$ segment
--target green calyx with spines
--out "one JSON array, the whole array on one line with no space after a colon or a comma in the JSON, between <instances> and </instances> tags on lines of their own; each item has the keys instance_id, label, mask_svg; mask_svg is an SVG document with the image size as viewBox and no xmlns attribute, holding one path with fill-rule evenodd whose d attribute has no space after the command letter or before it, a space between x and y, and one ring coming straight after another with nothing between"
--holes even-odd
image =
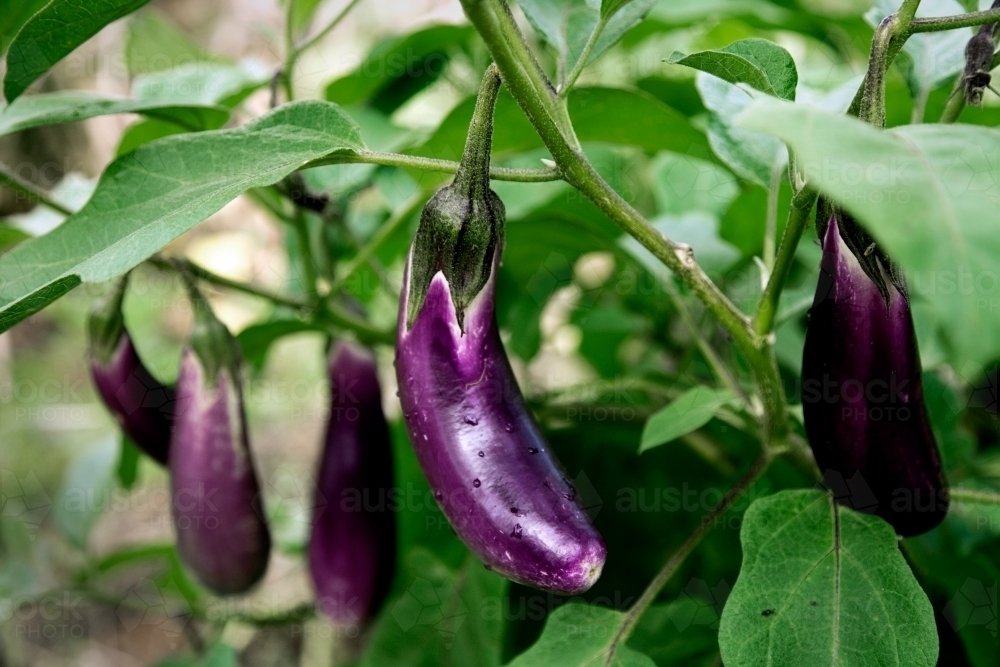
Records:
<instances>
[{"instance_id":1,"label":"green calyx with spines","mask_svg":"<svg viewBox=\"0 0 1000 667\"><path fill-rule=\"evenodd\" d=\"M116 281L108 293L96 301L88 320L88 330L89 338L88 351L91 358L106 366L109 363L125 332L124 321L122 313L122 306L128 280L128 273Z\"/></svg>"},{"instance_id":2,"label":"green calyx with spines","mask_svg":"<svg viewBox=\"0 0 1000 667\"><path fill-rule=\"evenodd\" d=\"M442 189L430 199L423 210L413 244L407 314L407 327L412 324L420 310L434 275L440 270L447 279L460 326L464 320L464 312L489 279L497 246L502 243L506 209L498 195L490 189L489 167L493 128L493 113L501 82L496 66L491 64L484 76L477 100L461 162L452 184Z\"/></svg>"}]
</instances>

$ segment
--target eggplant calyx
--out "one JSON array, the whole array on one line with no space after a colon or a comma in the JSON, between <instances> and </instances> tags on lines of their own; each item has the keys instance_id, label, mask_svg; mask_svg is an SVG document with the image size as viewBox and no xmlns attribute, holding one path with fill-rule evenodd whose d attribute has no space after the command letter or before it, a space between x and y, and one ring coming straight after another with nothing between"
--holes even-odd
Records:
<instances>
[{"instance_id":1,"label":"eggplant calyx","mask_svg":"<svg viewBox=\"0 0 1000 667\"><path fill-rule=\"evenodd\" d=\"M501 82L497 69L491 64L484 77L477 100L461 162L453 182L434 195L424 208L414 240L410 266L411 277L406 320L407 327L411 326L421 309L433 278L439 271L443 273L449 284L459 323L463 327L465 310L483 288L491 275L494 253L498 245L502 244L505 208L498 195L490 189L489 171L493 126L493 114Z\"/></svg>"}]
</instances>

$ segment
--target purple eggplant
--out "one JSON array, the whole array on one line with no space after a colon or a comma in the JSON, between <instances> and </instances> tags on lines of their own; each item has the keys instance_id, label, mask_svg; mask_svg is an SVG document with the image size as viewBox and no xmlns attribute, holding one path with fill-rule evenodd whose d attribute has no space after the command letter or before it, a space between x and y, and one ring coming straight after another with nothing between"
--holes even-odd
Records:
<instances>
[{"instance_id":1,"label":"purple eggplant","mask_svg":"<svg viewBox=\"0 0 1000 667\"><path fill-rule=\"evenodd\" d=\"M155 379L143 364L136 351L122 319L121 308L127 281L126 277L121 279L106 297L98 301L90 316L88 324L90 339L88 353L88 363L93 382L100 396L119 424L122 430L137 447L159 463L166 465L175 400L174 390Z\"/></svg>"},{"instance_id":2,"label":"purple eggplant","mask_svg":"<svg viewBox=\"0 0 1000 667\"><path fill-rule=\"evenodd\" d=\"M575 491L544 440L523 401L501 341L495 315L495 287L503 240L504 208L498 197L489 188L489 156L493 107L500 81L491 67L483 83L460 168L453 183L427 202L407 261L397 330L396 369L404 418L417 458L438 502L459 537L489 567L515 581L558 593L575 594L588 590L600 575L607 554L604 543L577 500Z\"/></svg>"},{"instance_id":3,"label":"purple eggplant","mask_svg":"<svg viewBox=\"0 0 1000 667\"><path fill-rule=\"evenodd\" d=\"M318 608L337 623L343 625L362 625L374 616L388 593L396 567L396 516L388 504L394 481L391 439L383 412L375 359L370 352L350 343L338 342L332 352L328 367L331 395L331 406L324 448L318 472L313 522L309 547L309 568L316 591Z\"/></svg>"},{"instance_id":4,"label":"purple eggplant","mask_svg":"<svg viewBox=\"0 0 1000 667\"><path fill-rule=\"evenodd\" d=\"M171 475L172 507L179 556L200 582L216 593L224 595L244 592L260 580L266 570L271 543L261 504L261 497L250 450L240 382L240 354L235 341L192 287L196 321L189 344L183 353L177 389L177 410L170 444L169 465Z\"/></svg>"},{"instance_id":5,"label":"purple eggplant","mask_svg":"<svg viewBox=\"0 0 1000 667\"><path fill-rule=\"evenodd\" d=\"M925 533L943 520L948 508L948 490L941 470L940 457L925 407L917 342L904 283L889 261L850 219L838 213L830 217L823 235L823 255L820 278L809 320L802 365L804 422L811 447L828 486L841 502L884 518L902 537ZM864 249L859 260L850 244Z\"/></svg>"}]
</instances>

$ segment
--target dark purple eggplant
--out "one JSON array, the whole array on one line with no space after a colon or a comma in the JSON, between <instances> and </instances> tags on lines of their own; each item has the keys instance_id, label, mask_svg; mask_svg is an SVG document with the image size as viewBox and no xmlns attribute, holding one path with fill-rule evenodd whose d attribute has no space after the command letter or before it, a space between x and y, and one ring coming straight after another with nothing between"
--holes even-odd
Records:
<instances>
[{"instance_id":1,"label":"dark purple eggplant","mask_svg":"<svg viewBox=\"0 0 1000 667\"><path fill-rule=\"evenodd\" d=\"M396 368L403 414L417 458L438 502L459 537L488 567L513 580L558 593L575 594L588 590L600 575L606 556L605 545L577 499L575 491L544 440L523 401L501 341L495 315L495 287L503 240L504 207L489 187L489 150L492 131L492 113L500 80L491 68L481 89L462 162L453 184L439 192L426 205L407 262L397 331Z\"/></svg>"},{"instance_id":2,"label":"dark purple eggplant","mask_svg":"<svg viewBox=\"0 0 1000 667\"><path fill-rule=\"evenodd\" d=\"M175 400L174 390L155 379L142 363L124 326L121 308L127 281L124 276L106 297L98 301L90 316L88 324L90 339L88 353L88 364L94 384L103 401L115 418L124 433L139 449L161 464L166 465Z\"/></svg>"},{"instance_id":3,"label":"dark purple eggplant","mask_svg":"<svg viewBox=\"0 0 1000 667\"><path fill-rule=\"evenodd\" d=\"M347 342L338 342L331 353L328 368L331 396L331 406L324 447L318 473L312 530L309 545L309 567L317 595L317 607L340 625L361 625L374 617L389 591L396 567L396 514L388 504L394 482L392 449L389 430L383 412L375 359L369 351Z\"/></svg>"},{"instance_id":4,"label":"dark purple eggplant","mask_svg":"<svg viewBox=\"0 0 1000 667\"><path fill-rule=\"evenodd\" d=\"M267 566L271 542L261 503L261 497L250 449L240 381L240 355L236 341L211 312L201 296L192 288L195 323L188 346L183 353L177 389L177 411L170 445L169 464L171 479L173 519L177 535L177 550L182 560L201 583L216 593L226 595L244 592L262 578Z\"/></svg>"},{"instance_id":5,"label":"dark purple eggplant","mask_svg":"<svg viewBox=\"0 0 1000 667\"><path fill-rule=\"evenodd\" d=\"M830 217L823 235L823 255L820 278L809 320L802 367L804 420L808 439L827 484L841 503L881 516L902 536L920 535L938 525L946 515L949 501L937 446L925 408L918 348L905 285L889 261L850 219L839 213ZM861 249L861 261L852 250L850 243Z\"/></svg>"}]
</instances>

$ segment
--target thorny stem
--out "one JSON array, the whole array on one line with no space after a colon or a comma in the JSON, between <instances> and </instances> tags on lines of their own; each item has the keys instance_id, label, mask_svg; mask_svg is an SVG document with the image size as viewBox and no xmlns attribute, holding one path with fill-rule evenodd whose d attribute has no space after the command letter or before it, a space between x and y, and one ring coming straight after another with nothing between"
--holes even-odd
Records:
<instances>
[{"instance_id":1,"label":"thorny stem","mask_svg":"<svg viewBox=\"0 0 1000 667\"><path fill-rule=\"evenodd\" d=\"M958 76L953 92L946 105L938 122L946 125L956 122L966 107L966 97L964 93L965 74L962 72Z\"/></svg>"},{"instance_id":2,"label":"thorny stem","mask_svg":"<svg viewBox=\"0 0 1000 667\"><path fill-rule=\"evenodd\" d=\"M6 164L0 163L0 185L5 186L16 192L53 210L66 216L71 216L74 212L52 199L46 192L34 185L22 179L12 172Z\"/></svg>"},{"instance_id":3,"label":"thorny stem","mask_svg":"<svg viewBox=\"0 0 1000 667\"><path fill-rule=\"evenodd\" d=\"M767 469L772 458L765 450L740 480L733 485L722 499L703 519L696 529L670 557L647 587L639 599L628 611L623 623L616 633L609 647L604 666L609 667L614 663L617 649L627 641L641 617L656 599L662 589L717 522L732 506L750 486L760 478Z\"/></svg>"},{"instance_id":4,"label":"thorny stem","mask_svg":"<svg viewBox=\"0 0 1000 667\"><path fill-rule=\"evenodd\" d=\"M338 152L306 163L300 169L308 169L324 165L358 163L400 167L454 174L458 171L459 162L440 159L365 150L347 152ZM560 180L561 176L558 170L553 168L529 169L518 169L498 167L491 167L490 172L491 179L504 181L525 182L544 182Z\"/></svg>"},{"instance_id":5,"label":"thorny stem","mask_svg":"<svg viewBox=\"0 0 1000 667\"><path fill-rule=\"evenodd\" d=\"M885 127L885 77L890 61L890 43L897 32L900 21L896 15L890 15L883 20L876 29L872 44L868 70L864 82L864 89L858 115L860 119L880 128Z\"/></svg>"},{"instance_id":6,"label":"thorny stem","mask_svg":"<svg viewBox=\"0 0 1000 667\"><path fill-rule=\"evenodd\" d=\"M489 188L489 169L493 130L493 114L501 83L500 77L496 66L491 64L484 75L468 130L468 135L461 160L451 187L466 194L470 200L482 200L487 195Z\"/></svg>"}]
</instances>

